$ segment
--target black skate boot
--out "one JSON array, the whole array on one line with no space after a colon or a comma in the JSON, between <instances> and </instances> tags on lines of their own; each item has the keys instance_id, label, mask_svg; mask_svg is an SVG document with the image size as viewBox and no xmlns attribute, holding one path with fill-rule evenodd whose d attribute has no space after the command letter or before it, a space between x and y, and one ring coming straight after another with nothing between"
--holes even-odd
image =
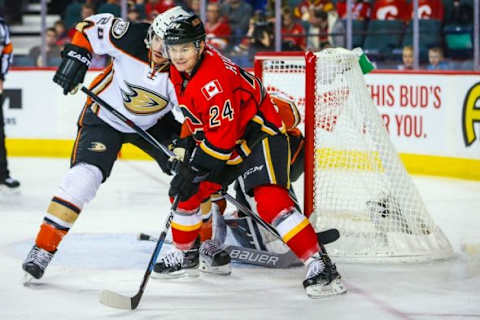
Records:
<instances>
[{"instance_id":1,"label":"black skate boot","mask_svg":"<svg viewBox=\"0 0 480 320\"><path fill-rule=\"evenodd\" d=\"M308 296L311 298L321 298L346 293L346 289L342 281L339 273L337 272L335 264L334 265L326 253L320 253L311 257L312 260L308 263L306 279L302 282Z\"/></svg>"},{"instance_id":2,"label":"black skate boot","mask_svg":"<svg viewBox=\"0 0 480 320\"><path fill-rule=\"evenodd\" d=\"M17 180L8 176L8 177L0 179L0 185L6 186L9 189L15 189L19 187L20 186L20 182Z\"/></svg>"},{"instance_id":3,"label":"black skate boot","mask_svg":"<svg viewBox=\"0 0 480 320\"><path fill-rule=\"evenodd\" d=\"M27 273L25 281L27 282L32 278L39 279L43 276L45 269L53 258L54 253L45 250L34 245L22 265L23 270Z\"/></svg>"},{"instance_id":4,"label":"black skate boot","mask_svg":"<svg viewBox=\"0 0 480 320\"><path fill-rule=\"evenodd\" d=\"M203 242L200 248L200 265L199 267L202 272L218 274L219 275L229 275L231 272L231 260L229 255L223 248L219 243L213 240L207 240Z\"/></svg>"},{"instance_id":5,"label":"black skate boot","mask_svg":"<svg viewBox=\"0 0 480 320\"><path fill-rule=\"evenodd\" d=\"M198 237L192 249L183 251L174 248L159 260L159 262L155 264L151 277L153 278L161 279L178 278L187 276L192 277L198 277L198 272L197 268L199 264L199 250L200 242Z\"/></svg>"}]
</instances>

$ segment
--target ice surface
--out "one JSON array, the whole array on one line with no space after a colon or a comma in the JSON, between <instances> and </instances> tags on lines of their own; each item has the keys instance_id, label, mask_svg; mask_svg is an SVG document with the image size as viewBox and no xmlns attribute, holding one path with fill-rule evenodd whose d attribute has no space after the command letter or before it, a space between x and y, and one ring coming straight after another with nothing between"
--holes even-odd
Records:
<instances>
[{"instance_id":1,"label":"ice surface","mask_svg":"<svg viewBox=\"0 0 480 320\"><path fill-rule=\"evenodd\" d=\"M306 296L301 285L304 275L304 268L275 270L235 265L231 276L224 277L201 274L200 278L169 280L151 279L138 310L133 312L112 309L100 304L98 298L101 290L108 289L132 296L137 291L153 248L154 242L140 242L135 239L138 231L159 235L170 206L166 198L169 178L161 173L154 162L132 161L117 161L110 178L101 188L95 200L83 210L75 225L60 247L54 261L47 270L42 280L28 287L22 285L21 263L33 243L46 208L68 166L68 159L10 158L11 173L23 183L19 193L0 190L0 319L31 319L35 320L70 319L270 319L405 319L480 319L480 183L452 179L425 177L414 177L430 213L452 243L456 253L455 258L449 261L411 265L379 265L337 264L349 290L347 295L312 301Z\"/></svg>"}]
</instances>

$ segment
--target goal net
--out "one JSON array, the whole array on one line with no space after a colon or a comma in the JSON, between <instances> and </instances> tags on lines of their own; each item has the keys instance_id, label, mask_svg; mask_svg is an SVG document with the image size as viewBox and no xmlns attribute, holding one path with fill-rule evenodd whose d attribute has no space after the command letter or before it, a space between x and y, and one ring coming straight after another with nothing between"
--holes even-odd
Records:
<instances>
[{"instance_id":1,"label":"goal net","mask_svg":"<svg viewBox=\"0 0 480 320\"><path fill-rule=\"evenodd\" d=\"M359 57L356 53L343 49L327 49L317 53L263 53L255 57L255 72L262 80L268 91L283 94L296 102L302 116L301 129L305 132L306 148L303 198L306 214L312 213L311 220L317 231L336 227L341 233L340 239L328 246L329 254L347 261L370 262L402 262L425 261L450 257L453 253L450 243L428 213L416 187L407 172L390 140L382 119L372 101L358 62Z\"/></svg>"}]
</instances>

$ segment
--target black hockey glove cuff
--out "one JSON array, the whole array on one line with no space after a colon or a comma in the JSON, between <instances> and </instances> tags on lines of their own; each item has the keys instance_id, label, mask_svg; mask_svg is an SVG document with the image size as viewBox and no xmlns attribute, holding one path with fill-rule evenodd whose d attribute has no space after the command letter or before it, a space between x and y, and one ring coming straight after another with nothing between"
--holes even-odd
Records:
<instances>
[{"instance_id":1,"label":"black hockey glove cuff","mask_svg":"<svg viewBox=\"0 0 480 320\"><path fill-rule=\"evenodd\" d=\"M217 158L204 151L200 146L196 146L193 151L190 157L190 163L195 167L205 171L214 172L218 172L222 170L225 165L227 160ZM222 149L222 153L218 152L218 154L224 155L228 160L230 151L223 151Z\"/></svg>"},{"instance_id":2,"label":"black hockey glove cuff","mask_svg":"<svg viewBox=\"0 0 480 320\"><path fill-rule=\"evenodd\" d=\"M71 44L67 44L62 52L62 61L54 76L53 81L62 87L64 96L76 88L79 84L83 83L86 72L91 64L92 54L87 49Z\"/></svg>"},{"instance_id":3,"label":"black hockey glove cuff","mask_svg":"<svg viewBox=\"0 0 480 320\"><path fill-rule=\"evenodd\" d=\"M187 162L180 162L177 167L177 172L170 184L169 192L169 196L172 197L179 196L179 201L186 201L196 193L198 192L199 184L206 179L209 173L200 171L193 167Z\"/></svg>"}]
</instances>

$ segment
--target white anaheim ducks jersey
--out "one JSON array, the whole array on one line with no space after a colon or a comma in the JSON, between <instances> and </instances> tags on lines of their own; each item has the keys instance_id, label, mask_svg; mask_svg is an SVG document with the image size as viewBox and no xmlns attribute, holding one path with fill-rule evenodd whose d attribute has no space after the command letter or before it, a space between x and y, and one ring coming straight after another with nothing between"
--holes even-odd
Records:
<instances>
[{"instance_id":1,"label":"white anaheim ducks jersey","mask_svg":"<svg viewBox=\"0 0 480 320\"><path fill-rule=\"evenodd\" d=\"M144 41L149 27L147 23L129 23L110 14L98 14L88 18L77 25L77 30L82 32L87 37L94 53L102 55L106 54L112 57L112 64L103 71L90 85L90 89L100 97L140 127L145 130L153 126L163 116L177 106L177 100L174 88L170 81L168 71L170 67L166 64L152 69L153 64L149 63L149 52ZM122 132L135 132L124 124L106 110L97 105L92 105L93 110L100 118L116 129Z\"/></svg>"}]
</instances>

